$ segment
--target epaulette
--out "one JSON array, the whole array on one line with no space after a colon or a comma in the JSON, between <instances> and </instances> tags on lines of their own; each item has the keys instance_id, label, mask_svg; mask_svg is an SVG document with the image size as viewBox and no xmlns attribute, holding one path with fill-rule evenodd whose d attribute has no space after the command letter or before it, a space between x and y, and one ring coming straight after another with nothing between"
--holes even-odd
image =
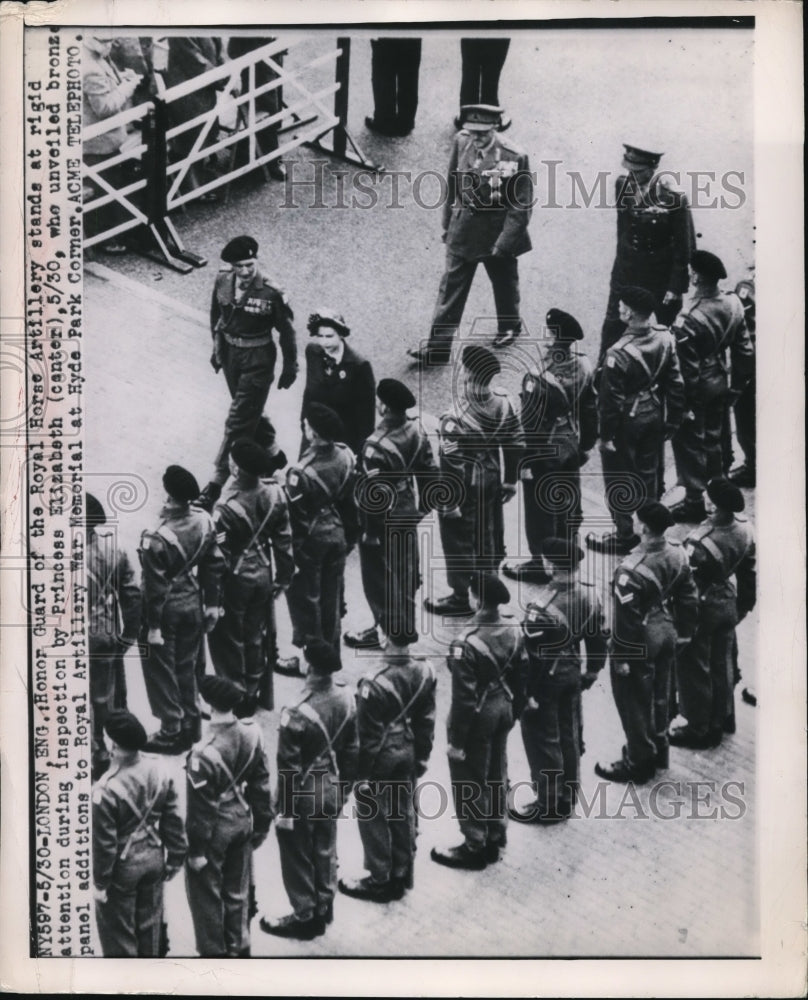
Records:
<instances>
[{"instance_id":1,"label":"epaulette","mask_svg":"<svg viewBox=\"0 0 808 1000\"><path fill-rule=\"evenodd\" d=\"M644 560L645 552L634 552L625 557L621 563L619 568L633 570Z\"/></svg>"},{"instance_id":2,"label":"epaulette","mask_svg":"<svg viewBox=\"0 0 808 1000\"><path fill-rule=\"evenodd\" d=\"M233 266L227 263L223 262L222 263L219 268L219 274L228 274L233 272Z\"/></svg>"},{"instance_id":3,"label":"epaulette","mask_svg":"<svg viewBox=\"0 0 808 1000\"><path fill-rule=\"evenodd\" d=\"M710 520L696 527L688 536L686 540L694 540L699 541L712 533L714 526Z\"/></svg>"},{"instance_id":4,"label":"epaulette","mask_svg":"<svg viewBox=\"0 0 808 1000\"><path fill-rule=\"evenodd\" d=\"M514 154L517 156L525 156L525 150L518 145L508 140L502 139L500 134L498 132L497 141L501 150Z\"/></svg>"}]
</instances>

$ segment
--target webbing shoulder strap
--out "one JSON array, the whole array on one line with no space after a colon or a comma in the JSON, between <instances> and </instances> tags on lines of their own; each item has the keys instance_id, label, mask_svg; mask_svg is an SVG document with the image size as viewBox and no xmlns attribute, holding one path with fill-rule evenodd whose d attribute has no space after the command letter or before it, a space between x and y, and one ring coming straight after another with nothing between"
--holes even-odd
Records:
<instances>
[{"instance_id":1,"label":"webbing shoulder strap","mask_svg":"<svg viewBox=\"0 0 808 1000\"><path fill-rule=\"evenodd\" d=\"M237 799L246 811L249 811L249 807L239 787L247 771L252 764L259 746L259 739L256 733L257 737L254 741L247 762L235 777L226 763L220 751L212 743L208 743L205 748L208 753L222 769L229 783L223 792L219 796L220 803L231 791L235 793Z\"/></svg>"},{"instance_id":2,"label":"webbing shoulder strap","mask_svg":"<svg viewBox=\"0 0 808 1000\"><path fill-rule=\"evenodd\" d=\"M159 846L161 842L155 830L147 825L150 817L158 801L163 790L161 786L157 791L145 810L142 814L126 792L119 788L118 794L131 810L138 821L137 825L128 838L120 855L121 860L125 860L134 839L144 828L155 844Z\"/></svg>"},{"instance_id":3,"label":"webbing shoulder strap","mask_svg":"<svg viewBox=\"0 0 808 1000\"><path fill-rule=\"evenodd\" d=\"M335 772L338 772L336 757L334 746L338 738L352 716L349 709L345 717L332 738L320 714L306 700L296 706L298 711L306 718L317 725L326 740L326 745L323 749L329 753ZM320 754L317 754L306 769L301 780L306 779Z\"/></svg>"}]
</instances>

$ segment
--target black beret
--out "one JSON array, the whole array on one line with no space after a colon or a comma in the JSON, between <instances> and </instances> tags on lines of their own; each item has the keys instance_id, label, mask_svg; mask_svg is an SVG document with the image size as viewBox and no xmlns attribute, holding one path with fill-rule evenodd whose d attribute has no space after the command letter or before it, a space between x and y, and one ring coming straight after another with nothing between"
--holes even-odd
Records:
<instances>
[{"instance_id":1,"label":"black beret","mask_svg":"<svg viewBox=\"0 0 808 1000\"><path fill-rule=\"evenodd\" d=\"M94 495L87 493L85 499L85 519L87 527L102 525L106 523L106 515L103 506Z\"/></svg>"},{"instance_id":2,"label":"black beret","mask_svg":"<svg viewBox=\"0 0 808 1000\"><path fill-rule=\"evenodd\" d=\"M709 280L716 281L727 278L727 274L724 264L718 256L708 251L702 250L697 250L692 254L690 262L691 266L695 271Z\"/></svg>"},{"instance_id":3,"label":"black beret","mask_svg":"<svg viewBox=\"0 0 808 1000\"><path fill-rule=\"evenodd\" d=\"M304 647L304 654L307 661L318 673L333 673L342 669L339 652L334 646L322 639L313 639Z\"/></svg>"},{"instance_id":4,"label":"black beret","mask_svg":"<svg viewBox=\"0 0 808 1000\"><path fill-rule=\"evenodd\" d=\"M568 313L558 309L552 308L546 313L546 326L553 331L557 340L578 341L582 340L584 336L583 331L579 323L573 316Z\"/></svg>"},{"instance_id":5,"label":"black beret","mask_svg":"<svg viewBox=\"0 0 808 1000\"><path fill-rule=\"evenodd\" d=\"M639 520L654 532L661 535L675 523L673 515L668 507L658 501L652 501L644 504L638 509L636 513Z\"/></svg>"},{"instance_id":6,"label":"black beret","mask_svg":"<svg viewBox=\"0 0 808 1000\"><path fill-rule=\"evenodd\" d=\"M333 310L322 308L310 314L307 325L308 330L312 335L320 326L326 326L331 327L344 337L350 335L350 329L342 315Z\"/></svg>"},{"instance_id":7,"label":"black beret","mask_svg":"<svg viewBox=\"0 0 808 1000\"><path fill-rule=\"evenodd\" d=\"M636 286L625 286L619 289L619 299L626 305L640 314L646 316L650 316L658 307L658 303L656 297L649 291L643 288Z\"/></svg>"},{"instance_id":8,"label":"black beret","mask_svg":"<svg viewBox=\"0 0 808 1000\"><path fill-rule=\"evenodd\" d=\"M462 365L484 385L488 385L494 376L500 373L501 367L499 360L493 352L482 345L472 344L464 347L461 357Z\"/></svg>"},{"instance_id":9,"label":"black beret","mask_svg":"<svg viewBox=\"0 0 808 1000\"><path fill-rule=\"evenodd\" d=\"M552 564L564 568L574 568L584 559L584 552L578 545L572 543L566 539L558 537L547 537L541 545L541 552Z\"/></svg>"},{"instance_id":10,"label":"black beret","mask_svg":"<svg viewBox=\"0 0 808 1000\"><path fill-rule=\"evenodd\" d=\"M239 261L252 259L257 256L258 248L258 243L252 236L243 235L230 240L221 252L221 259L228 263L235 263Z\"/></svg>"},{"instance_id":11,"label":"black beret","mask_svg":"<svg viewBox=\"0 0 808 1000\"><path fill-rule=\"evenodd\" d=\"M408 387L400 381L390 378L385 378L378 383L376 394L382 403L394 410L403 412L415 405L416 401L414 396Z\"/></svg>"},{"instance_id":12,"label":"black beret","mask_svg":"<svg viewBox=\"0 0 808 1000\"><path fill-rule=\"evenodd\" d=\"M239 438L231 445L230 454L235 464L242 470L250 475L257 477L271 474L270 467L270 458L266 450L254 441L247 438Z\"/></svg>"},{"instance_id":13,"label":"black beret","mask_svg":"<svg viewBox=\"0 0 808 1000\"><path fill-rule=\"evenodd\" d=\"M307 407L305 416L313 430L321 437L329 441L340 440L344 433L343 423L337 413L329 407L317 402L311 402Z\"/></svg>"},{"instance_id":14,"label":"black beret","mask_svg":"<svg viewBox=\"0 0 808 1000\"><path fill-rule=\"evenodd\" d=\"M199 680L199 693L210 706L219 711L224 712L234 709L243 701L246 692L242 686L226 678L207 674Z\"/></svg>"},{"instance_id":15,"label":"black beret","mask_svg":"<svg viewBox=\"0 0 808 1000\"><path fill-rule=\"evenodd\" d=\"M495 573L484 573L478 577L472 577L471 588L483 605L496 605L507 604L510 600L510 592L501 579Z\"/></svg>"},{"instance_id":16,"label":"black beret","mask_svg":"<svg viewBox=\"0 0 808 1000\"><path fill-rule=\"evenodd\" d=\"M145 729L136 716L127 711L114 711L108 715L104 723L104 729L110 739L125 750L135 751L143 748L147 742L148 738Z\"/></svg>"},{"instance_id":17,"label":"black beret","mask_svg":"<svg viewBox=\"0 0 808 1000\"><path fill-rule=\"evenodd\" d=\"M179 502L190 502L197 499L200 493L200 488L193 474L179 465L171 465L166 469L162 480L164 488L171 498Z\"/></svg>"},{"instance_id":18,"label":"black beret","mask_svg":"<svg viewBox=\"0 0 808 1000\"><path fill-rule=\"evenodd\" d=\"M745 501L741 490L733 483L725 478L713 478L707 485L706 490L709 497L717 507L735 513L741 513L745 508Z\"/></svg>"}]
</instances>

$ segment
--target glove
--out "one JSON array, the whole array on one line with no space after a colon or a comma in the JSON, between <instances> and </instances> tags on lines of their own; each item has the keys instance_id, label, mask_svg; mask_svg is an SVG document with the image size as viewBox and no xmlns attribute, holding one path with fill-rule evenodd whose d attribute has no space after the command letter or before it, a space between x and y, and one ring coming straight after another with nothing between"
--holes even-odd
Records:
<instances>
[{"instance_id":1,"label":"glove","mask_svg":"<svg viewBox=\"0 0 808 1000\"><path fill-rule=\"evenodd\" d=\"M278 816L275 822L276 830L292 831L294 827L294 821L293 817Z\"/></svg>"},{"instance_id":2,"label":"glove","mask_svg":"<svg viewBox=\"0 0 808 1000\"><path fill-rule=\"evenodd\" d=\"M93 898L96 903L102 903L102 904L107 902L107 888L101 889L97 887L93 887Z\"/></svg>"},{"instance_id":3,"label":"glove","mask_svg":"<svg viewBox=\"0 0 808 1000\"><path fill-rule=\"evenodd\" d=\"M278 381L278 389L288 389L296 381L297 375L297 365L292 366L284 366Z\"/></svg>"},{"instance_id":4,"label":"glove","mask_svg":"<svg viewBox=\"0 0 808 1000\"><path fill-rule=\"evenodd\" d=\"M465 761L466 757L465 751L459 748L449 745L447 751L448 760L458 762Z\"/></svg>"},{"instance_id":5,"label":"glove","mask_svg":"<svg viewBox=\"0 0 808 1000\"><path fill-rule=\"evenodd\" d=\"M162 636L161 630L159 627L153 628L148 629L147 642L150 645L160 646L164 645L164 640Z\"/></svg>"},{"instance_id":6,"label":"glove","mask_svg":"<svg viewBox=\"0 0 808 1000\"><path fill-rule=\"evenodd\" d=\"M215 373L221 371L222 366L217 356L217 352L214 350L211 355L210 359L210 363Z\"/></svg>"},{"instance_id":7,"label":"glove","mask_svg":"<svg viewBox=\"0 0 808 1000\"><path fill-rule=\"evenodd\" d=\"M594 671L588 671L583 674L581 680L582 690L588 690L593 686L597 679L598 673Z\"/></svg>"}]
</instances>

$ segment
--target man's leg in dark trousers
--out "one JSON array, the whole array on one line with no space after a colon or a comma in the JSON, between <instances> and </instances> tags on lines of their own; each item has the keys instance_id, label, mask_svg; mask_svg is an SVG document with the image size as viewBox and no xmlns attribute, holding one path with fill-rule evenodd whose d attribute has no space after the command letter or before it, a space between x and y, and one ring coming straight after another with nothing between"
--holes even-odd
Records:
<instances>
[{"instance_id":1,"label":"man's leg in dark trousers","mask_svg":"<svg viewBox=\"0 0 808 1000\"><path fill-rule=\"evenodd\" d=\"M316 552L301 551L295 555L296 571L286 592L287 602L293 629L292 644L301 649L313 638L322 638L322 632L320 600L321 596L321 561Z\"/></svg>"},{"instance_id":2,"label":"man's leg in dark trousers","mask_svg":"<svg viewBox=\"0 0 808 1000\"><path fill-rule=\"evenodd\" d=\"M315 883L313 828L323 821L295 817L293 830L276 829L277 834L283 883L296 918L301 921L307 921L314 916L317 906Z\"/></svg>"},{"instance_id":3,"label":"man's leg in dark trousers","mask_svg":"<svg viewBox=\"0 0 808 1000\"><path fill-rule=\"evenodd\" d=\"M360 542L359 549L360 567L364 594L374 620L374 624L386 631L385 627L387 614L386 603L386 550L387 542L383 541L381 545L368 545Z\"/></svg>"},{"instance_id":4,"label":"man's leg in dark trousers","mask_svg":"<svg viewBox=\"0 0 808 1000\"><path fill-rule=\"evenodd\" d=\"M489 810L486 821L487 835L487 843L503 847L506 842L507 806L506 801L508 782L507 741L511 727L511 717L509 708L500 714L497 727L491 740L488 772L486 778L489 791L488 796Z\"/></svg>"},{"instance_id":5,"label":"man's leg in dark trousers","mask_svg":"<svg viewBox=\"0 0 808 1000\"><path fill-rule=\"evenodd\" d=\"M633 534L633 510L642 503L641 498L635 505L633 498L642 496L642 484L634 473L624 451L618 446L617 450L613 451L601 447L600 451L607 504L618 535L622 539L629 539Z\"/></svg>"},{"instance_id":6,"label":"man's leg in dark trousers","mask_svg":"<svg viewBox=\"0 0 808 1000\"><path fill-rule=\"evenodd\" d=\"M701 621L690 643L677 654L676 661L677 686L680 711L693 731L700 736L706 736L710 722L712 699L711 652L712 638L712 626L710 622Z\"/></svg>"},{"instance_id":7,"label":"man's leg in dark trousers","mask_svg":"<svg viewBox=\"0 0 808 1000\"><path fill-rule=\"evenodd\" d=\"M544 814L555 805L555 792L563 774L563 759L558 711L558 699L555 692L543 691L539 697L537 709L524 709L520 722L523 741L530 770L531 780L534 784L540 813Z\"/></svg>"},{"instance_id":8,"label":"man's leg in dark trousers","mask_svg":"<svg viewBox=\"0 0 808 1000\"><path fill-rule=\"evenodd\" d=\"M414 126L418 104L419 94L419 74L421 58L421 39L399 39L397 49L397 86L398 124L400 131L405 132L411 131Z\"/></svg>"},{"instance_id":9,"label":"man's leg in dark trousers","mask_svg":"<svg viewBox=\"0 0 808 1000\"><path fill-rule=\"evenodd\" d=\"M618 675L612 663L611 670L612 691L627 741L624 750L624 761L629 768L641 772L647 770L653 771L655 767L656 745L653 736L654 698L654 670L652 665L645 660L631 660L629 664L629 675Z\"/></svg>"},{"instance_id":10,"label":"man's leg in dark trousers","mask_svg":"<svg viewBox=\"0 0 808 1000\"><path fill-rule=\"evenodd\" d=\"M734 405L735 427L738 444L743 452L746 465L754 473L756 466L756 382L754 373L752 378Z\"/></svg>"},{"instance_id":11,"label":"man's leg in dark trousers","mask_svg":"<svg viewBox=\"0 0 808 1000\"><path fill-rule=\"evenodd\" d=\"M373 39L371 43L371 77L374 105L373 120L381 129L392 132L398 130L398 122L396 96L396 52L394 39Z\"/></svg>"},{"instance_id":12,"label":"man's leg in dark trousers","mask_svg":"<svg viewBox=\"0 0 808 1000\"><path fill-rule=\"evenodd\" d=\"M444 352L448 360L453 338L460 324L476 270L478 261L474 260L466 260L447 251L445 271L441 279L436 306L431 325L429 347L433 352L437 350Z\"/></svg>"},{"instance_id":13,"label":"man's leg in dark trousers","mask_svg":"<svg viewBox=\"0 0 808 1000\"><path fill-rule=\"evenodd\" d=\"M479 850L484 847L488 837L488 818L491 814L491 796L488 781L491 764L491 739L478 732L468 740L465 750L467 759L460 761L450 760L449 765L455 809L461 831L470 850Z\"/></svg>"},{"instance_id":14,"label":"man's leg in dark trousers","mask_svg":"<svg viewBox=\"0 0 808 1000\"><path fill-rule=\"evenodd\" d=\"M481 59L480 87L481 85L480 103L499 106L499 81L509 48L510 39L481 39L478 43L480 47L478 51Z\"/></svg>"},{"instance_id":15,"label":"man's leg in dark trousers","mask_svg":"<svg viewBox=\"0 0 808 1000\"><path fill-rule=\"evenodd\" d=\"M534 478L528 480L522 479L522 485L525 535L531 556L537 559L541 554L542 543L545 539L555 534L555 517L543 500L551 480L554 481L555 473L551 471L539 471L534 469L533 474Z\"/></svg>"},{"instance_id":16,"label":"man's leg in dark trousers","mask_svg":"<svg viewBox=\"0 0 808 1000\"><path fill-rule=\"evenodd\" d=\"M388 635L405 635L416 630L416 616L415 597L418 587L419 566L418 537L417 528L389 525L383 550L385 555L383 565L382 594L383 611L381 622L383 631Z\"/></svg>"},{"instance_id":17,"label":"man's leg in dark trousers","mask_svg":"<svg viewBox=\"0 0 808 1000\"><path fill-rule=\"evenodd\" d=\"M511 256L490 256L482 260L492 285L497 317L497 328L500 333L509 330L521 331L519 278L518 271L518 258Z\"/></svg>"},{"instance_id":18,"label":"man's leg in dark trousers","mask_svg":"<svg viewBox=\"0 0 808 1000\"><path fill-rule=\"evenodd\" d=\"M117 861L105 903L96 903L97 926L104 957L157 957L163 909L163 881L164 867L162 851L153 846L134 845L126 859Z\"/></svg>"},{"instance_id":19,"label":"man's leg in dark trousers","mask_svg":"<svg viewBox=\"0 0 808 1000\"><path fill-rule=\"evenodd\" d=\"M475 526L471 517L462 516L455 518L441 516L439 522L441 541L446 562L446 575L448 584L457 596L467 598L474 564L474 551L473 547Z\"/></svg>"},{"instance_id":20,"label":"man's leg in dark trousers","mask_svg":"<svg viewBox=\"0 0 808 1000\"><path fill-rule=\"evenodd\" d=\"M342 614L342 602L346 554L345 547L337 542L326 547L323 555L321 569L321 618L322 638L340 651L340 626Z\"/></svg>"},{"instance_id":21,"label":"man's leg in dark trousers","mask_svg":"<svg viewBox=\"0 0 808 1000\"><path fill-rule=\"evenodd\" d=\"M673 437L672 444L678 479L685 488L686 499L696 502L702 499L707 480L705 426L705 410L700 406L693 410L693 418L684 421Z\"/></svg>"},{"instance_id":22,"label":"man's leg in dark trousers","mask_svg":"<svg viewBox=\"0 0 808 1000\"><path fill-rule=\"evenodd\" d=\"M228 456L232 442L241 437L254 438L263 418L263 411L274 376L275 350L272 345L254 348L239 348L228 345L225 362L223 368L232 400L225 424L224 437L215 461L215 481L222 485L229 476Z\"/></svg>"}]
</instances>

